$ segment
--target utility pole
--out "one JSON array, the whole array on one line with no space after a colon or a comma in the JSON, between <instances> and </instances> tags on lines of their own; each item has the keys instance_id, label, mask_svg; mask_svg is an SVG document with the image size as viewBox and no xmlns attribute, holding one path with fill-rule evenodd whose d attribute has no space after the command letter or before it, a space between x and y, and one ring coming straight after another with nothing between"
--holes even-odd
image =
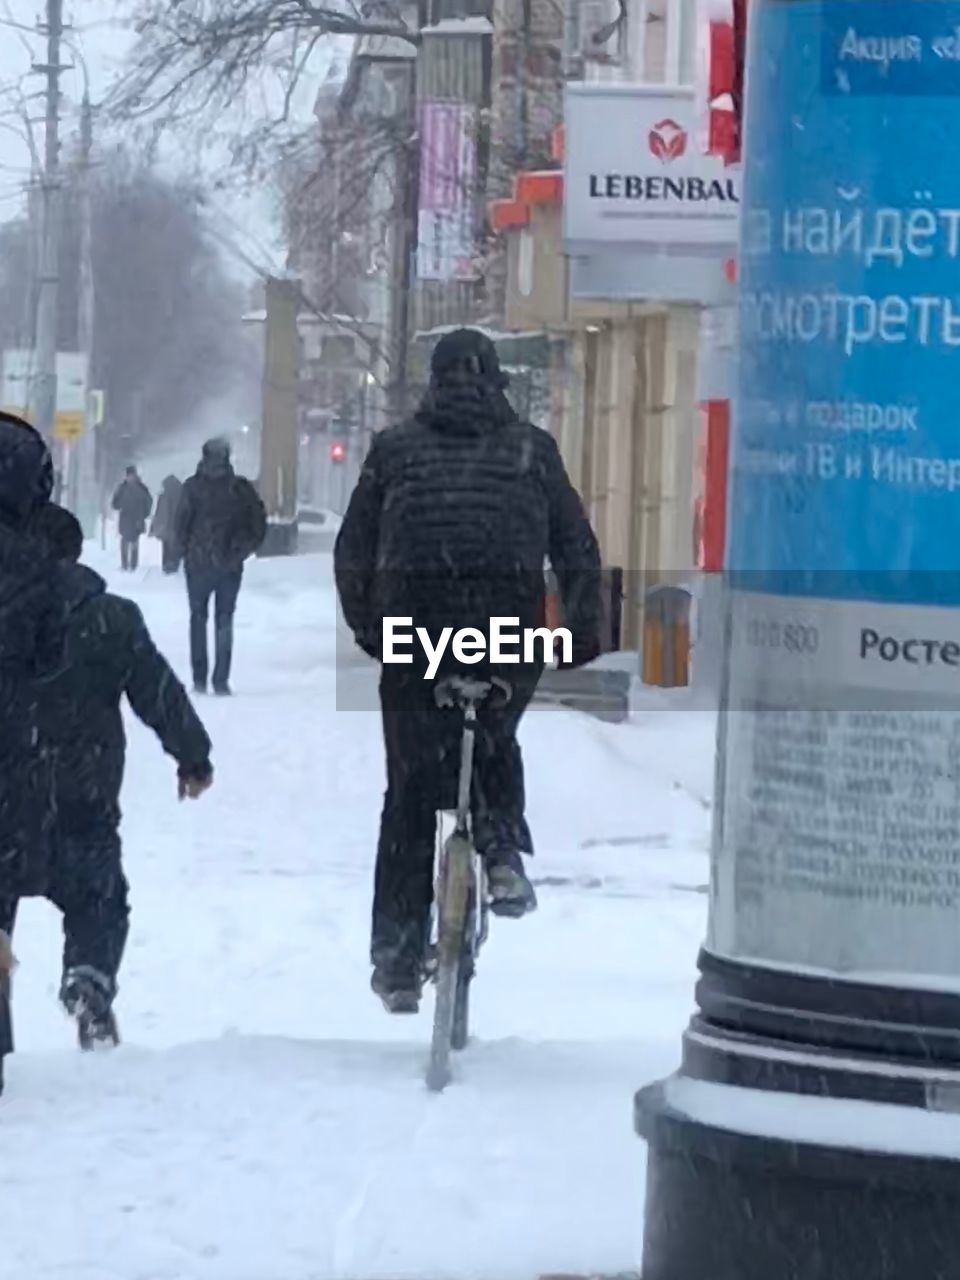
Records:
<instances>
[{"instance_id":1,"label":"utility pole","mask_svg":"<svg viewBox=\"0 0 960 1280\"><path fill-rule=\"evenodd\" d=\"M95 520L96 500L93 490L95 483L95 443L89 403L90 362L92 353L94 316L94 291L92 253L92 227L90 177L93 134L92 111L89 93L85 91L81 107L80 146L77 176L78 215L80 221L77 332L77 348L87 359L87 398L83 436L69 447L71 462L69 470L68 505L84 526L85 532L89 533Z\"/></svg>"},{"instance_id":2,"label":"utility pole","mask_svg":"<svg viewBox=\"0 0 960 1280\"><path fill-rule=\"evenodd\" d=\"M299 446L299 381L300 347L298 317L301 293L295 281L270 277L266 282L266 298L261 445L260 491L270 519L270 527L262 555L290 554L296 550Z\"/></svg>"},{"instance_id":3,"label":"utility pole","mask_svg":"<svg viewBox=\"0 0 960 1280\"><path fill-rule=\"evenodd\" d=\"M34 71L46 77L45 143L44 170L41 180L42 202L42 237L37 314L35 361L30 391L30 417L47 442L52 442L57 400L57 347L60 219L59 132L60 92L59 78L65 68L60 62L63 27L63 0L46 0L46 21L47 49L46 62L35 66Z\"/></svg>"}]
</instances>

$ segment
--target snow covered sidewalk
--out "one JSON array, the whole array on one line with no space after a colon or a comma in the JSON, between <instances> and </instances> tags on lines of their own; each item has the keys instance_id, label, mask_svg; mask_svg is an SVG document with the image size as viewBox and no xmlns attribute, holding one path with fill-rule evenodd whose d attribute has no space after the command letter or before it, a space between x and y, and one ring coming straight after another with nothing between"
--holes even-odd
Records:
<instances>
[{"instance_id":1,"label":"snow covered sidewalk","mask_svg":"<svg viewBox=\"0 0 960 1280\"><path fill-rule=\"evenodd\" d=\"M495 922L477 982L474 1018L478 1039L461 1060L459 1080L439 1099L426 1094L422 1081L432 1002L416 1020L390 1020L368 990L368 911L383 772L378 714L335 709L336 614L329 555L251 565L238 619L235 700L200 705L215 745L216 787L197 805L176 804L174 770L146 729L131 723L124 836L134 915L118 1010L125 1043L115 1054L80 1058L57 1006L59 920L43 902L26 903L19 924L15 1054L0 1108L0 1280L527 1280L546 1272L623 1271L638 1263L644 1152L632 1132L632 1093L640 1084L673 1068L691 1005L695 957L704 929L713 725L702 712L652 712L614 727L560 709L535 708L524 721L523 738L541 907L527 922ZM139 601L158 642L185 675L187 626L184 585L151 567L112 583ZM369 684L374 674L359 663L349 679Z\"/></svg>"}]
</instances>

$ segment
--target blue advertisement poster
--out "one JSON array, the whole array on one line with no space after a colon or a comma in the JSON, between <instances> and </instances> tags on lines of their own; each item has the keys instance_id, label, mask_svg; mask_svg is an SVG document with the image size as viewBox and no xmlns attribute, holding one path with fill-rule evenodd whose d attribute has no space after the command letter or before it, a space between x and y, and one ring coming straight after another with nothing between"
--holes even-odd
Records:
<instances>
[{"instance_id":1,"label":"blue advertisement poster","mask_svg":"<svg viewBox=\"0 0 960 1280\"><path fill-rule=\"evenodd\" d=\"M751 9L741 261L741 365L732 456L731 527L728 569L748 572L753 589L793 595L858 598L934 604L960 603L960 3L943 0L759 0Z\"/></svg>"},{"instance_id":2,"label":"blue advertisement poster","mask_svg":"<svg viewBox=\"0 0 960 1280\"><path fill-rule=\"evenodd\" d=\"M724 957L840 979L960 993L960 419L960 0L751 0L741 240L740 367L732 446L724 709L721 725L708 947Z\"/></svg>"}]
</instances>

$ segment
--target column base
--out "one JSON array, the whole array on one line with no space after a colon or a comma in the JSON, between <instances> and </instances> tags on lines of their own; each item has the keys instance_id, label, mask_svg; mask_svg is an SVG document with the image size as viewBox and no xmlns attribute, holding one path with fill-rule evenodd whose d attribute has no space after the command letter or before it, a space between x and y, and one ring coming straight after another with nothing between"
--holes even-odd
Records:
<instances>
[{"instance_id":1,"label":"column base","mask_svg":"<svg viewBox=\"0 0 960 1280\"><path fill-rule=\"evenodd\" d=\"M642 1280L882 1280L954 1280L960 1273L960 1160L831 1147L721 1129L682 1114L668 1103L665 1081L642 1090L636 1097L636 1129L648 1144Z\"/></svg>"},{"instance_id":2,"label":"column base","mask_svg":"<svg viewBox=\"0 0 960 1280\"><path fill-rule=\"evenodd\" d=\"M266 558L296 554L298 546L298 521L272 521L268 523L266 538L258 553L258 557Z\"/></svg>"}]
</instances>

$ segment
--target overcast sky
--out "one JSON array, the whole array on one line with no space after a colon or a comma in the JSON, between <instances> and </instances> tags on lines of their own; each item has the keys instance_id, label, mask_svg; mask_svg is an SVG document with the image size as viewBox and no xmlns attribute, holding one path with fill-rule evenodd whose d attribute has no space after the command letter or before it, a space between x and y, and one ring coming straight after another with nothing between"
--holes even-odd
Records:
<instances>
[{"instance_id":1,"label":"overcast sky","mask_svg":"<svg viewBox=\"0 0 960 1280\"><path fill-rule=\"evenodd\" d=\"M43 0L0 0L0 145L0 222L21 215L24 207L24 185L30 176L30 152L19 133L24 127L12 112L11 88L20 84L26 95L42 93L43 77L30 74L31 57L42 62L46 39L35 29L43 11ZM91 75L91 98L96 105L121 67L132 40L116 15L128 11L131 0L65 0L65 20L72 28L67 37L81 52ZM283 261L283 250L273 209L273 191L259 188L241 196L234 192L211 196L216 235L234 243L259 263L279 270ZM185 145L185 139L170 138L165 148L165 164L194 170L197 166L212 175L225 168L225 157L207 154L199 162L195 148ZM62 85L64 96L62 132L65 139L77 130L77 110L83 93L83 78L79 67L64 74ZM298 96L297 117L308 120L310 108L331 53L321 48ZM247 112L260 110L257 103L273 96L269 86L261 87L257 100L244 108ZM33 124L37 147L43 148L43 121ZM31 116L42 117L43 99L31 100ZM246 274L235 254L230 266L241 274ZM68 47L64 52L64 61L75 62Z\"/></svg>"}]
</instances>

